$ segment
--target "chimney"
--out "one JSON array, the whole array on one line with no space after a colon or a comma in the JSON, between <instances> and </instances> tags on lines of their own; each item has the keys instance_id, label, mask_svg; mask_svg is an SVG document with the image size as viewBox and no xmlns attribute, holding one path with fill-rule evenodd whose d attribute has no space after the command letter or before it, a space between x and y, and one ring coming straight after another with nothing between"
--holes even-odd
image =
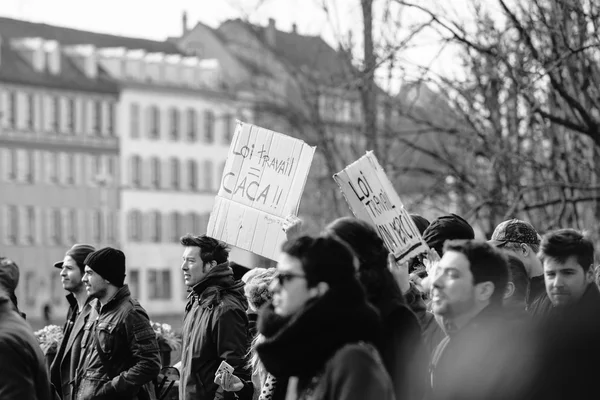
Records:
<instances>
[{"instance_id":1,"label":"chimney","mask_svg":"<svg viewBox=\"0 0 600 400\"><path fill-rule=\"evenodd\" d=\"M268 26L266 27L265 32L265 38L268 45L272 47L276 47L276 34L275 19L271 18L269 18Z\"/></svg>"},{"instance_id":2,"label":"chimney","mask_svg":"<svg viewBox=\"0 0 600 400\"><path fill-rule=\"evenodd\" d=\"M183 30L182 36L185 36L188 32L188 20L187 11L183 11L182 18L182 32Z\"/></svg>"},{"instance_id":3,"label":"chimney","mask_svg":"<svg viewBox=\"0 0 600 400\"><path fill-rule=\"evenodd\" d=\"M292 33L297 34L297 25L298 24L294 23L292 25Z\"/></svg>"}]
</instances>

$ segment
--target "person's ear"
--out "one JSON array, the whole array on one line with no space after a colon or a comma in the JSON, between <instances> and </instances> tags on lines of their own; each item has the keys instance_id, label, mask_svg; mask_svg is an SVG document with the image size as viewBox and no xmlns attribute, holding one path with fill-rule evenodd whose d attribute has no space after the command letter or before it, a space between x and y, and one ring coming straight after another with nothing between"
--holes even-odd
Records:
<instances>
[{"instance_id":1,"label":"person's ear","mask_svg":"<svg viewBox=\"0 0 600 400\"><path fill-rule=\"evenodd\" d=\"M529 246L525 244L521 244L521 250L523 254L524 257L528 257L531 252L532 254L532 251Z\"/></svg>"},{"instance_id":2,"label":"person's ear","mask_svg":"<svg viewBox=\"0 0 600 400\"><path fill-rule=\"evenodd\" d=\"M485 281L487 282L482 282L477 284L475 288L475 293L476 299L482 302L490 300L493 294L495 289L495 285L490 281Z\"/></svg>"},{"instance_id":3,"label":"person's ear","mask_svg":"<svg viewBox=\"0 0 600 400\"><path fill-rule=\"evenodd\" d=\"M309 289L309 294L311 298L320 297L324 295L329 289L329 285L325 282L319 282L318 284L313 287Z\"/></svg>"},{"instance_id":4,"label":"person's ear","mask_svg":"<svg viewBox=\"0 0 600 400\"><path fill-rule=\"evenodd\" d=\"M587 283L591 283L595 281L594 277L594 273L595 269L593 263L589 268L587 272L585 274L586 281Z\"/></svg>"},{"instance_id":5,"label":"person's ear","mask_svg":"<svg viewBox=\"0 0 600 400\"><path fill-rule=\"evenodd\" d=\"M514 294L516 289L514 283L512 282L508 282L507 284L503 298L505 300L513 296Z\"/></svg>"}]
</instances>

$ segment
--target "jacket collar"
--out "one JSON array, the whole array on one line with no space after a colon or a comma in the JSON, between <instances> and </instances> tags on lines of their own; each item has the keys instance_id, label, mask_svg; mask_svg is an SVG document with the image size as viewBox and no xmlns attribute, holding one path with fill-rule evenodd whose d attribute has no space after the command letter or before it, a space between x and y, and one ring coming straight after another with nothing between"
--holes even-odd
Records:
<instances>
[{"instance_id":1,"label":"jacket collar","mask_svg":"<svg viewBox=\"0 0 600 400\"><path fill-rule=\"evenodd\" d=\"M226 287L228 283L233 283L233 270L229 266L229 262L225 262L216 266L209 271L197 284L193 286L190 295L195 294L200 297L207 288L214 286L221 286L226 285Z\"/></svg>"},{"instance_id":2,"label":"jacket collar","mask_svg":"<svg viewBox=\"0 0 600 400\"><path fill-rule=\"evenodd\" d=\"M105 305L101 306L98 300L95 306L102 311L117 307L124 300L130 296L130 292L127 284L124 284L107 302Z\"/></svg>"},{"instance_id":3,"label":"jacket collar","mask_svg":"<svg viewBox=\"0 0 600 400\"><path fill-rule=\"evenodd\" d=\"M315 375L335 353L346 344L364 341L379 344L381 332L380 320L376 310L366 302L365 295L358 281L354 280L331 289L321 297L309 303L300 311L290 318L282 318L274 314L273 307L269 305L261 310L258 323L260 332L266 337L265 341L257 346L257 352L266 368L273 375L279 377L297 376L306 377Z\"/></svg>"}]
</instances>

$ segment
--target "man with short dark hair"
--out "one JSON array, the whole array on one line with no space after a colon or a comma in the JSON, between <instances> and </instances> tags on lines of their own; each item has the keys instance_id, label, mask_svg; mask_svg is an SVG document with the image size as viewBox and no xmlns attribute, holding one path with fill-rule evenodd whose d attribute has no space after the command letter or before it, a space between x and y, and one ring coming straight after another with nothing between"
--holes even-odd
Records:
<instances>
[{"instance_id":1,"label":"man with short dark hair","mask_svg":"<svg viewBox=\"0 0 600 400\"><path fill-rule=\"evenodd\" d=\"M530 281L524 265L519 257L508 251L507 253L509 272L509 278L504 298L504 307L508 313L518 318L525 317L526 303L529 290Z\"/></svg>"},{"instance_id":2,"label":"man with short dark hair","mask_svg":"<svg viewBox=\"0 0 600 400\"><path fill-rule=\"evenodd\" d=\"M532 225L524 221L516 219L512 219L500 223L495 229L489 243L497 247L510 252L520 258L524 265L530 281L529 295L526 301L528 310L533 314L541 314L548 308L548 304L544 284L544 277L542 264L537 255L540 244L540 238L538 233Z\"/></svg>"},{"instance_id":3,"label":"man with short dark hair","mask_svg":"<svg viewBox=\"0 0 600 400\"><path fill-rule=\"evenodd\" d=\"M543 265L547 294L555 309L567 309L575 307L592 310L597 310L600 305L600 292L594 282L594 246L591 240L578 231L571 229L562 229L545 234L541 244L540 255Z\"/></svg>"},{"instance_id":4,"label":"man with short dark hair","mask_svg":"<svg viewBox=\"0 0 600 400\"><path fill-rule=\"evenodd\" d=\"M105 399L136 399L148 395L149 390L154 390L151 381L158 376L161 366L160 355L157 341L146 312L135 299L131 298L128 285L124 284L126 267L124 254L120 250L108 247L92 253L86 257L83 281L88 295L96 299L91 303L92 310L81 342L82 354L73 391L75 400Z\"/></svg>"},{"instance_id":5,"label":"man with short dark hair","mask_svg":"<svg viewBox=\"0 0 600 400\"><path fill-rule=\"evenodd\" d=\"M185 283L190 290L186 307L182 332L183 339L179 396L181 400L202 400L225 399L244 398L251 398L253 393L251 374L247 367L246 357L250 340L248 327L247 302L243 289L243 282L234 280L233 273L228 261L228 248L224 243L204 235L199 236L185 235L180 242L184 248L182 268ZM224 391L215 381L215 373L223 360L234 368L234 374L239 378L242 385L234 392Z\"/></svg>"},{"instance_id":6,"label":"man with short dark hair","mask_svg":"<svg viewBox=\"0 0 600 400\"><path fill-rule=\"evenodd\" d=\"M506 256L488 243L472 240L447 241L433 281L432 298L432 310L441 320L448 335L438 346L432 355L431 374L431 389L430 398L461 399L491 398L501 392L501 398L511 398L510 393L511 387L503 387L509 379L507 373L506 363L511 361L506 355L515 353L509 352L511 326L507 326L502 304L509 276Z\"/></svg>"},{"instance_id":7,"label":"man with short dark hair","mask_svg":"<svg viewBox=\"0 0 600 400\"><path fill-rule=\"evenodd\" d=\"M76 244L67 251L63 260L54 263L54 267L60 269L60 275L63 288L68 292L67 299L69 306L66 321L63 328L63 338L54 360L50 368L51 381L55 389L62 400L70 400L72 396L72 381L75 377L80 357L81 345L84 328L91 310L89 303L91 299L87 293L82 278L84 274L84 262L87 256L95 251L95 247L85 244Z\"/></svg>"}]
</instances>

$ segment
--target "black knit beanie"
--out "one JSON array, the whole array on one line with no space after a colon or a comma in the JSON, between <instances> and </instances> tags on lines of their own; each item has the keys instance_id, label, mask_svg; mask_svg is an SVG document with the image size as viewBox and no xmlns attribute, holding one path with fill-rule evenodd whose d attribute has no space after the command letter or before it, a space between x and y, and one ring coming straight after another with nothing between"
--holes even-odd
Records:
<instances>
[{"instance_id":1,"label":"black knit beanie","mask_svg":"<svg viewBox=\"0 0 600 400\"><path fill-rule=\"evenodd\" d=\"M125 256L122 251L109 247L107 247L89 254L86 258L84 263L90 268L114 285L118 287L123 286L125 277Z\"/></svg>"}]
</instances>

